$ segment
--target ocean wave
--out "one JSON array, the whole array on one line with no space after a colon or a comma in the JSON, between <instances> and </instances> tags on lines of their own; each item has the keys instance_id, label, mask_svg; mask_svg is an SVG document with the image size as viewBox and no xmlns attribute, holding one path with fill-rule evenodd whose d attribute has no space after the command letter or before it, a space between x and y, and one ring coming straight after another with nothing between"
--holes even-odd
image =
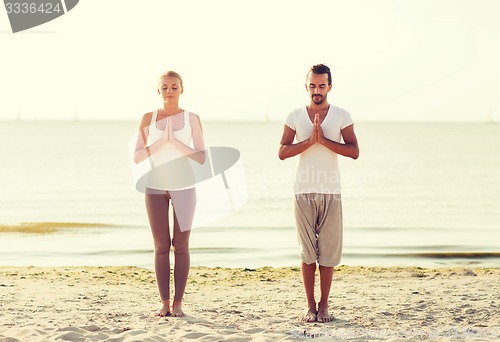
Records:
<instances>
[{"instance_id":1,"label":"ocean wave","mask_svg":"<svg viewBox=\"0 0 500 342\"><path fill-rule=\"evenodd\" d=\"M423 259L421 258L430 259L500 259L500 252L489 252L485 251L483 252L423 252L401 253L383 254L385 253L344 253L343 257L349 258L353 258L360 259L358 258L373 259L391 259L402 258Z\"/></svg>"},{"instance_id":2,"label":"ocean wave","mask_svg":"<svg viewBox=\"0 0 500 342\"><path fill-rule=\"evenodd\" d=\"M24 222L26 223L13 224L9 225L5 224L0 224L0 233L13 233L36 234L48 234L56 232L64 229L83 228L106 228L115 227L119 225L99 223L66 222Z\"/></svg>"},{"instance_id":3,"label":"ocean wave","mask_svg":"<svg viewBox=\"0 0 500 342\"><path fill-rule=\"evenodd\" d=\"M420 258L446 259L493 259L500 258L500 252L430 252L426 253L409 253L392 255L395 256L403 257Z\"/></svg>"}]
</instances>

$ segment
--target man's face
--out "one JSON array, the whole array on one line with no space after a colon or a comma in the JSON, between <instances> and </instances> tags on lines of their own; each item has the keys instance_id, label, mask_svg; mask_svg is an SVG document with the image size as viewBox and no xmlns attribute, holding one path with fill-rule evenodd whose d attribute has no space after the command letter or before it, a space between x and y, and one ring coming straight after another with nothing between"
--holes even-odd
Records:
<instances>
[{"instance_id":1,"label":"man's face","mask_svg":"<svg viewBox=\"0 0 500 342\"><path fill-rule=\"evenodd\" d=\"M307 81L305 86L313 102L318 105L323 103L327 99L327 95L330 91L333 85L328 85L328 74L316 74L312 72L308 76Z\"/></svg>"}]
</instances>

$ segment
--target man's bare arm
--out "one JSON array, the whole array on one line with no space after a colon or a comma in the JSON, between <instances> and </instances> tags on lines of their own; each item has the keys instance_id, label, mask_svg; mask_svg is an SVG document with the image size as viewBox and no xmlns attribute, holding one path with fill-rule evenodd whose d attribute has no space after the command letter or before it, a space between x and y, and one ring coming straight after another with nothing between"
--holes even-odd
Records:
<instances>
[{"instance_id":1,"label":"man's bare arm","mask_svg":"<svg viewBox=\"0 0 500 342\"><path fill-rule=\"evenodd\" d=\"M299 143L294 144L293 142L295 137L296 132L292 129L286 125L284 125L284 129L280 144L281 144L279 151L279 158L282 160L295 156L301 153L307 149L314 144L316 137L314 130L313 129L313 134L310 138Z\"/></svg>"},{"instance_id":2,"label":"man's bare arm","mask_svg":"<svg viewBox=\"0 0 500 342\"><path fill-rule=\"evenodd\" d=\"M319 128L319 137L318 141L323 145L332 151L338 154L355 159L357 159L359 155L359 149L358 145L357 138L354 131L354 125L350 125L341 130L342 138L343 136L344 143L340 143L327 139L323 134L321 128Z\"/></svg>"}]
</instances>

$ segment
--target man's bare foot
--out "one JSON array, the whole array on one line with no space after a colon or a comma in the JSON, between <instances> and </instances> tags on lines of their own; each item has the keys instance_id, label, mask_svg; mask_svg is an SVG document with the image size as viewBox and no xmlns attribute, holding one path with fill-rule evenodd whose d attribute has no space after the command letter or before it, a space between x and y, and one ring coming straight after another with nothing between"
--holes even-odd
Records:
<instances>
[{"instance_id":1,"label":"man's bare foot","mask_svg":"<svg viewBox=\"0 0 500 342\"><path fill-rule=\"evenodd\" d=\"M301 319L302 322L315 322L317 318L317 316L316 303L313 304L311 303L308 310L304 316Z\"/></svg>"},{"instance_id":2,"label":"man's bare foot","mask_svg":"<svg viewBox=\"0 0 500 342\"><path fill-rule=\"evenodd\" d=\"M163 304L161 309L157 311L156 316L164 317L165 316L170 316L171 313L170 308L170 301L168 300L162 300L162 304Z\"/></svg>"},{"instance_id":3,"label":"man's bare foot","mask_svg":"<svg viewBox=\"0 0 500 342\"><path fill-rule=\"evenodd\" d=\"M324 303L320 302L318 304L317 321L320 322L324 323L333 321L333 316L329 314L328 309L328 305L327 303L323 304Z\"/></svg>"},{"instance_id":4,"label":"man's bare foot","mask_svg":"<svg viewBox=\"0 0 500 342\"><path fill-rule=\"evenodd\" d=\"M178 301L174 300L172 310L172 316L177 317L181 317L185 316L184 312L182 310L182 301Z\"/></svg>"}]
</instances>

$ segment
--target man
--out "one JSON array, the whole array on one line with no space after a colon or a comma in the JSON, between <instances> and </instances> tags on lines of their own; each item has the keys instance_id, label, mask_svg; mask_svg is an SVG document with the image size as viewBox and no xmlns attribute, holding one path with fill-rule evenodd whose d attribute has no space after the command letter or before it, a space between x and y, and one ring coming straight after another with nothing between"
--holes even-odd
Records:
<instances>
[{"instance_id":1,"label":"man","mask_svg":"<svg viewBox=\"0 0 500 342\"><path fill-rule=\"evenodd\" d=\"M298 239L301 249L301 270L309 309L301 320L309 322L331 322L333 318L328 311L328 299L333 276L333 268L340 263L342 248L342 214L338 160L338 155L358 159L359 150L352 119L347 111L329 104L327 97L332 88L332 81L330 69L326 65L321 64L312 66L307 74L305 87L310 97L309 106L297 108L289 114L286 120L278 157L283 160L300 154L294 188L295 196L294 207ZM314 292L316 263L319 264L321 300L316 304Z\"/></svg>"}]
</instances>

